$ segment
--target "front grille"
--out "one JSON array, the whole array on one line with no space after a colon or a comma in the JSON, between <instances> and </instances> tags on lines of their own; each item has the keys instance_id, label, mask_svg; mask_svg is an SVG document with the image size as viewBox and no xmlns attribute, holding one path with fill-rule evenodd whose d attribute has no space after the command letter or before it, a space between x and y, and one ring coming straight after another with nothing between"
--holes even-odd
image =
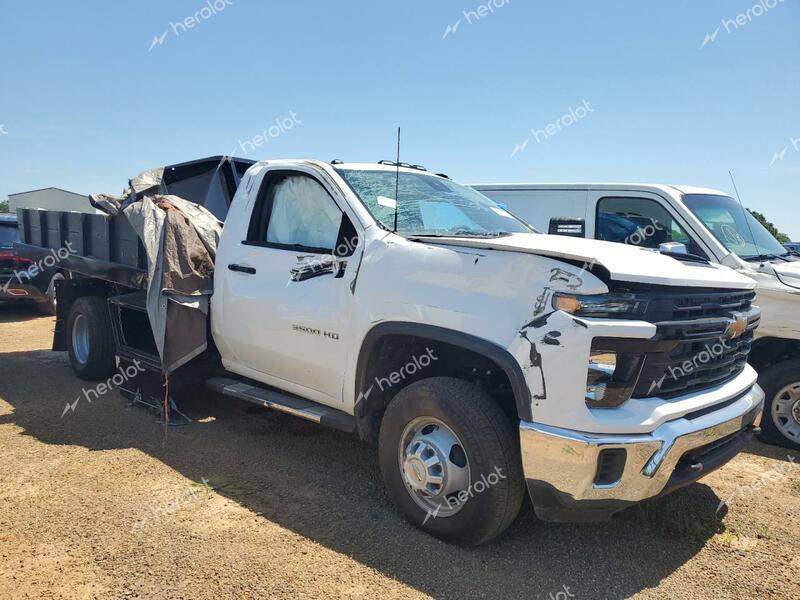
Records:
<instances>
[{"instance_id":1,"label":"front grille","mask_svg":"<svg viewBox=\"0 0 800 600\"><path fill-rule=\"evenodd\" d=\"M752 330L733 340L726 340L719 334L685 341L675 340L662 340L664 343L658 345L658 349L647 353L644 366L637 385L633 393L633 397L647 397L658 396L664 398L670 398L724 383L736 377L744 370L753 340Z\"/></svg>"},{"instance_id":2,"label":"front grille","mask_svg":"<svg viewBox=\"0 0 800 600\"><path fill-rule=\"evenodd\" d=\"M671 398L722 384L735 378L744 370L760 318L759 312L751 310L755 293L751 291L703 291L679 295L672 293L647 293L650 299L646 313L642 318L657 325L656 336L644 344L646 355L642 371L632 397L644 398L651 397ZM739 338L727 339L725 335L733 313L750 313L747 329Z\"/></svg>"}]
</instances>

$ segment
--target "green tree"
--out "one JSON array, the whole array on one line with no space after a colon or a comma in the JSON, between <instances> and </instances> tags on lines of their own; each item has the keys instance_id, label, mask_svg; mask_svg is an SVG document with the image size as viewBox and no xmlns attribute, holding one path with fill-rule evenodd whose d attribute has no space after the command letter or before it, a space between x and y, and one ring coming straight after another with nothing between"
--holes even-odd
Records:
<instances>
[{"instance_id":1,"label":"green tree","mask_svg":"<svg viewBox=\"0 0 800 600\"><path fill-rule=\"evenodd\" d=\"M762 213L748 209L755 219L759 221L781 244L791 242L791 238L787 235L781 232L769 221L766 218Z\"/></svg>"},{"instance_id":2,"label":"green tree","mask_svg":"<svg viewBox=\"0 0 800 600\"><path fill-rule=\"evenodd\" d=\"M0 201L0 212L8 212L9 210L9 202L7 199L5 200Z\"/></svg>"}]
</instances>

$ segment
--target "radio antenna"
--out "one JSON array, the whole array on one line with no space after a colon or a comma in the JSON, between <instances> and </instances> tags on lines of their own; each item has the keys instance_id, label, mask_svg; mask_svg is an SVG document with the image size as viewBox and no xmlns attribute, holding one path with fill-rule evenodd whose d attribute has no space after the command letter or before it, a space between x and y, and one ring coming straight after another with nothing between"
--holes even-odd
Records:
<instances>
[{"instance_id":1,"label":"radio antenna","mask_svg":"<svg viewBox=\"0 0 800 600\"><path fill-rule=\"evenodd\" d=\"M744 206L740 197L732 171L729 170L729 174L738 200L744 215L745 221L751 236L752 243L757 251L759 260L763 265L764 258L758 245L755 240L754 234L750 222L748 211Z\"/></svg>"},{"instance_id":2,"label":"radio antenna","mask_svg":"<svg viewBox=\"0 0 800 600\"><path fill-rule=\"evenodd\" d=\"M395 207L393 231L395 233L397 232L398 218L399 197L400 153L401 130L399 126L397 129L397 145L396 168L396 180L395 203Z\"/></svg>"}]
</instances>

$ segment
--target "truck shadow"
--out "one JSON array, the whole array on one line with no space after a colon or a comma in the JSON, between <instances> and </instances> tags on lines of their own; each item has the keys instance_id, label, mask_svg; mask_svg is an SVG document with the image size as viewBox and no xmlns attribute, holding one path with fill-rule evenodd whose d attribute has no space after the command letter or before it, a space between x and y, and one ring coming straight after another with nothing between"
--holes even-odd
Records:
<instances>
[{"instance_id":1,"label":"truck shadow","mask_svg":"<svg viewBox=\"0 0 800 600\"><path fill-rule=\"evenodd\" d=\"M800 453L792 449L770 444L765 442L754 443L745 448L744 452L765 458L787 462L796 462L800 461Z\"/></svg>"},{"instance_id":2,"label":"truck shadow","mask_svg":"<svg viewBox=\"0 0 800 600\"><path fill-rule=\"evenodd\" d=\"M323 429L300 420L201 392L181 408L202 421L166 432L142 409L125 410L125 401L114 392L89 404L83 401L62 418L65 404L81 397L82 390L95 385L77 380L65 365L48 365L44 376L39 352L19 352L0 355L0 397L14 409L0 418L0 425L13 424L24 434L46 444L82 446L90 450L139 449L196 482L204 478L220 493L268 520L434 597L550 598L567 587L575 597L624 598L656 585L692 558L720 528L715 512L720 500L706 485L695 484L668 497L622 513L606 524L549 524L537 521L527 503L519 519L500 540L472 550L448 545L422 533L400 519L385 496L374 449L351 436ZM145 479L147 475L130 473L125 477Z\"/></svg>"},{"instance_id":3,"label":"truck shadow","mask_svg":"<svg viewBox=\"0 0 800 600\"><path fill-rule=\"evenodd\" d=\"M16 301L0 301L0 323L19 322L34 320L43 317L42 312L38 309L36 305L30 302Z\"/></svg>"}]
</instances>

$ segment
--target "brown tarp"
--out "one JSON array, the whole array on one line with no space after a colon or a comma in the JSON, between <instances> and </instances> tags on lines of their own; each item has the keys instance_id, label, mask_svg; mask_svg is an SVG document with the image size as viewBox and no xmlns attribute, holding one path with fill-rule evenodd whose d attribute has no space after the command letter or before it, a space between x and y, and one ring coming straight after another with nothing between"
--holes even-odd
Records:
<instances>
[{"instance_id":1,"label":"brown tarp","mask_svg":"<svg viewBox=\"0 0 800 600\"><path fill-rule=\"evenodd\" d=\"M121 197L97 194L89 197L93 205L107 213L128 220L141 240L147 257L148 271L147 310L150 323L164 371L167 375L207 349L209 301L213 291L214 258L222 229L222 223L202 206L173 195L162 195L163 168L142 173L131 181L129 187Z\"/></svg>"}]
</instances>

